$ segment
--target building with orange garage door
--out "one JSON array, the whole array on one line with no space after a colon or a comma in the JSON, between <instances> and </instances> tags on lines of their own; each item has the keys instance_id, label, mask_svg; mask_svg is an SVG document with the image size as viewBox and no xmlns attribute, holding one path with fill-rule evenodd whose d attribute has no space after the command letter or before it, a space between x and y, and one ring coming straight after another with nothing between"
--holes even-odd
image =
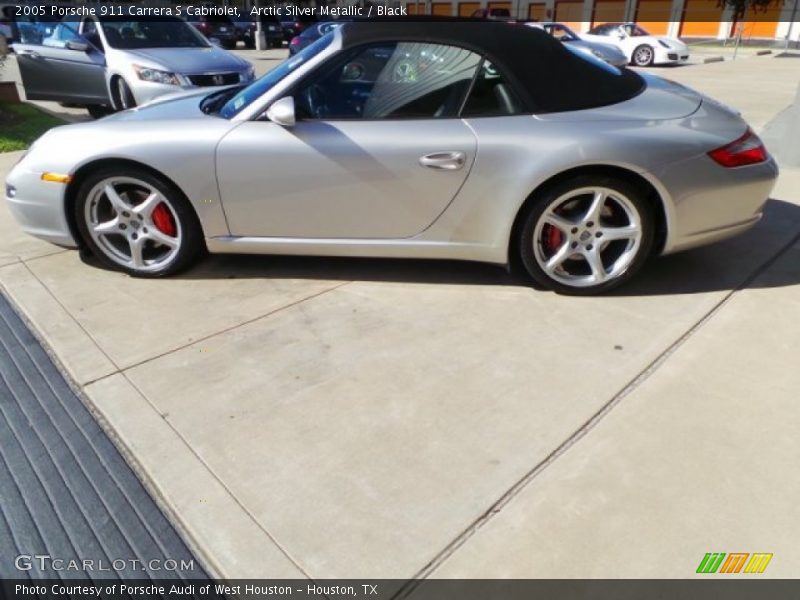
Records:
<instances>
[{"instance_id":1,"label":"building with orange garage door","mask_svg":"<svg viewBox=\"0 0 800 600\"><path fill-rule=\"evenodd\" d=\"M701 38L722 39L735 36L740 28L744 39L790 40L800 43L800 0L777 0L762 10L750 10L738 24L733 20L731 10L719 5L717 0L529 0L493 1L485 0L468 2L420 0L420 2L404 2L409 14L426 14L468 17L480 9L507 9L514 20L561 21L579 32L585 32L593 26L607 22L636 21L652 34L677 36L685 38ZM397 0L379 0L393 4Z\"/></svg>"}]
</instances>

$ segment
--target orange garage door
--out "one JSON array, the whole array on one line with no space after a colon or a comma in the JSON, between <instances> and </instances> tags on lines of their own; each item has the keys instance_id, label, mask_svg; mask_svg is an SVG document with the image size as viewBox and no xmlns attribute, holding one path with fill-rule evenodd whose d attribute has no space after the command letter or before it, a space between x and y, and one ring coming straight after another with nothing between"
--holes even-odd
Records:
<instances>
[{"instance_id":1,"label":"orange garage door","mask_svg":"<svg viewBox=\"0 0 800 600\"><path fill-rule=\"evenodd\" d=\"M672 0L640 0L637 7L635 15L635 21L651 34L656 35L667 35L669 23L671 20L671 16Z\"/></svg>"},{"instance_id":2,"label":"orange garage door","mask_svg":"<svg viewBox=\"0 0 800 600\"><path fill-rule=\"evenodd\" d=\"M462 17L469 17L477 10L481 8L481 4L478 2L463 2L458 4L458 15Z\"/></svg>"},{"instance_id":3,"label":"orange garage door","mask_svg":"<svg viewBox=\"0 0 800 600\"><path fill-rule=\"evenodd\" d=\"M624 21L625 13L625 8L626 2L618 0L597 0L593 12L592 26L608 22L617 22Z\"/></svg>"},{"instance_id":4,"label":"orange garage door","mask_svg":"<svg viewBox=\"0 0 800 600\"><path fill-rule=\"evenodd\" d=\"M546 18L546 4L542 3L531 3L528 8L528 19L533 20L540 21L544 21Z\"/></svg>"},{"instance_id":5,"label":"orange garage door","mask_svg":"<svg viewBox=\"0 0 800 600\"><path fill-rule=\"evenodd\" d=\"M576 31L580 31L580 27L583 20L583 1L557 1L555 4L555 11L554 20L561 22Z\"/></svg>"},{"instance_id":6,"label":"orange garage door","mask_svg":"<svg viewBox=\"0 0 800 600\"><path fill-rule=\"evenodd\" d=\"M720 25L720 21L722 20L723 8L717 4L717 0L687 0L683 13L683 20L680 30L680 36L697 37L716 37L719 31Z\"/></svg>"},{"instance_id":7,"label":"orange garage door","mask_svg":"<svg viewBox=\"0 0 800 600\"><path fill-rule=\"evenodd\" d=\"M451 3L447 2L436 2L431 4L431 14L439 16L451 16L452 12Z\"/></svg>"},{"instance_id":8,"label":"orange garage door","mask_svg":"<svg viewBox=\"0 0 800 600\"><path fill-rule=\"evenodd\" d=\"M489 9L503 9L508 10L510 15L511 8L512 6L510 2L488 2L487 7Z\"/></svg>"}]
</instances>

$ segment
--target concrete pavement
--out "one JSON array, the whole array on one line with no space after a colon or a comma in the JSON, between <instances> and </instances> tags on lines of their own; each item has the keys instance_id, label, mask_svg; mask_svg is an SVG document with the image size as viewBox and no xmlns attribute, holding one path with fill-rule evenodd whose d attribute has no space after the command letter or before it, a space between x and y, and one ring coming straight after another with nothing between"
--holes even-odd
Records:
<instances>
[{"instance_id":1,"label":"concrete pavement","mask_svg":"<svg viewBox=\"0 0 800 600\"><path fill-rule=\"evenodd\" d=\"M789 362L796 338L800 212L800 171L785 169L762 224L744 236L710 247L655 261L636 282L612 296L585 299L561 297L527 288L494 267L456 263L265 257L213 257L181 278L147 282L81 264L79 256L24 237L0 208L0 283L44 337L98 414L219 575L230 577L412 577L416 575L483 577L691 577L705 551L776 552L765 576L797 577L796 468L797 372ZM794 98L799 64L760 57L741 61L672 69L667 74L738 107L760 129ZM744 79L770 94L740 94ZM0 154L0 172L5 173L16 157Z\"/></svg>"}]
</instances>

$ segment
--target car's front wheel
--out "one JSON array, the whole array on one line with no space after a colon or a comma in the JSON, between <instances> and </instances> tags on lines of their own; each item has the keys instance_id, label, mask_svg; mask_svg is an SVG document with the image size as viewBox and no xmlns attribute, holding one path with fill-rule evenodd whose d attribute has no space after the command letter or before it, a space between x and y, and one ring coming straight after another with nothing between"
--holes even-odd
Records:
<instances>
[{"instance_id":1,"label":"car's front wheel","mask_svg":"<svg viewBox=\"0 0 800 600\"><path fill-rule=\"evenodd\" d=\"M103 105L87 105L86 108L90 116L94 119L99 119L109 115L115 111L109 106Z\"/></svg>"},{"instance_id":2,"label":"car's front wheel","mask_svg":"<svg viewBox=\"0 0 800 600\"><path fill-rule=\"evenodd\" d=\"M637 47L633 52L632 59L633 64L640 67L651 66L653 63L655 55L654 49L648 45L644 44Z\"/></svg>"},{"instance_id":3,"label":"car's front wheel","mask_svg":"<svg viewBox=\"0 0 800 600\"><path fill-rule=\"evenodd\" d=\"M128 85L122 77L117 77L114 81L115 108L118 110L125 110L136 107L137 103L132 91Z\"/></svg>"},{"instance_id":4,"label":"car's front wheel","mask_svg":"<svg viewBox=\"0 0 800 600\"><path fill-rule=\"evenodd\" d=\"M201 254L204 247L201 228L196 215L183 194L167 181L144 170L108 168L100 170L86 179L78 191L74 211L74 217L84 241L93 254L104 264L136 276L159 277L173 274L187 267Z\"/></svg>"},{"instance_id":5,"label":"car's front wheel","mask_svg":"<svg viewBox=\"0 0 800 600\"><path fill-rule=\"evenodd\" d=\"M551 187L537 197L523 215L517 242L521 262L533 279L544 287L565 294L588 295L607 291L629 280L643 266L652 249L655 227L652 207L644 193L634 185L611 177L579 176Z\"/></svg>"}]
</instances>

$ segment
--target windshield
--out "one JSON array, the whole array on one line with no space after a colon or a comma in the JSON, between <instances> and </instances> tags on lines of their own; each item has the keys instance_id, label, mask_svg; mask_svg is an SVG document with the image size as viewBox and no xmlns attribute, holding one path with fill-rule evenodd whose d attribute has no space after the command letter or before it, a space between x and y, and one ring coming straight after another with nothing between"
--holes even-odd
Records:
<instances>
[{"instance_id":1,"label":"windshield","mask_svg":"<svg viewBox=\"0 0 800 600\"><path fill-rule=\"evenodd\" d=\"M221 117L228 119L232 118L268 91L276 84L298 68L319 54L333 42L333 34L329 33L293 56L287 59L256 81L242 90L225 103L219 113Z\"/></svg>"},{"instance_id":2,"label":"windshield","mask_svg":"<svg viewBox=\"0 0 800 600\"><path fill-rule=\"evenodd\" d=\"M624 26L625 31L631 36L635 37L644 36L648 36L650 35L646 30L639 26L634 24L629 24Z\"/></svg>"},{"instance_id":3,"label":"windshield","mask_svg":"<svg viewBox=\"0 0 800 600\"><path fill-rule=\"evenodd\" d=\"M579 39L577 35L567 26L559 24L548 24L543 26L545 30L552 36L560 41L575 41Z\"/></svg>"},{"instance_id":4,"label":"windshield","mask_svg":"<svg viewBox=\"0 0 800 600\"><path fill-rule=\"evenodd\" d=\"M598 58L594 55L582 52L578 49L567 44L563 46L576 56L592 64L596 67L614 75L620 76L624 73L618 68L609 64L603 60Z\"/></svg>"},{"instance_id":5,"label":"windshield","mask_svg":"<svg viewBox=\"0 0 800 600\"><path fill-rule=\"evenodd\" d=\"M210 46L200 33L181 19L166 19L162 18L158 20L102 20L102 27L109 45L113 48L122 49L167 48L189 47L204 48Z\"/></svg>"}]
</instances>

